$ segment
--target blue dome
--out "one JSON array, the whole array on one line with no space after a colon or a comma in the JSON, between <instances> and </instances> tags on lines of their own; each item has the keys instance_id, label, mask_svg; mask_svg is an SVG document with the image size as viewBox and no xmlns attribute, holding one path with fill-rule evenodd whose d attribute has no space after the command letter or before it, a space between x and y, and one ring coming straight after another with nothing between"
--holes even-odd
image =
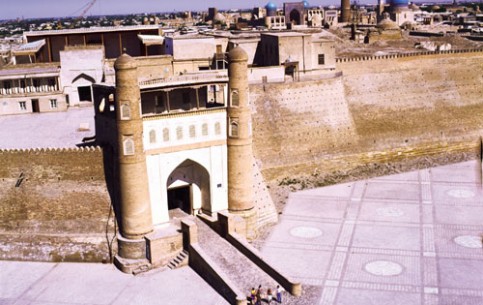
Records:
<instances>
[{"instance_id":1,"label":"blue dome","mask_svg":"<svg viewBox=\"0 0 483 305\"><path fill-rule=\"evenodd\" d=\"M308 1L303 1L304 7L306 9L310 7L310 5Z\"/></svg>"},{"instance_id":2,"label":"blue dome","mask_svg":"<svg viewBox=\"0 0 483 305\"><path fill-rule=\"evenodd\" d=\"M277 9L277 5L272 2L268 2L265 7L267 11L276 11Z\"/></svg>"},{"instance_id":3,"label":"blue dome","mask_svg":"<svg viewBox=\"0 0 483 305\"><path fill-rule=\"evenodd\" d=\"M408 0L390 0L390 2L391 6L396 7L407 7L408 5Z\"/></svg>"}]
</instances>

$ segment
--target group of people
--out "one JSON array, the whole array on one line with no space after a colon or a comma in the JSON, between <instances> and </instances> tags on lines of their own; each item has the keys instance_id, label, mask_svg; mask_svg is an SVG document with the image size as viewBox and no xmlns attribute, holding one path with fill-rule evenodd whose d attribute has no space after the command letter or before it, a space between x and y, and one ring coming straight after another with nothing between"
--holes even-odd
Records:
<instances>
[{"instance_id":1,"label":"group of people","mask_svg":"<svg viewBox=\"0 0 483 305\"><path fill-rule=\"evenodd\" d=\"M267 289L266 295L263 294L262 286L260 285L259 284L258 289L252 288L250 292L250 296L251 304L254 305L262 305L262 300L264 300L270 305L272 301L274 296L271 288ZM279 285L278 284L275 291L276 295L276 299L275 299L278 303L282 303L282 292L285 290ZM266 296L265 300L261 296Z\"/></svg>"}]
</instances>

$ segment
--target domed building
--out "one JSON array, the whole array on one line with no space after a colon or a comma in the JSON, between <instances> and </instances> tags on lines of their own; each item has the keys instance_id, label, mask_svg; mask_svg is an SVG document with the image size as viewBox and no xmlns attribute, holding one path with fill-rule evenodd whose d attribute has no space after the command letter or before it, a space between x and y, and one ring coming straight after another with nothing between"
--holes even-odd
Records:
<instances>
[{"instance_id":1,"label":"domed building","mask_svg":"<svg viewBox=\"0 0 483 305\"><path fill-rule=\"evenodd\" d=\"M277 9L277 5L272 2L268 2L265 6L266 12L267 12L267 16L275 16L276 14Z\"/></svg>"},{"instance_id":2,"label":"domed building","mask_svg":"<svg viewBox=\"0 0 483 305\"><path fill-rule=\"evenodd\" d=\"M389 6L384 13L389 12L391 20L395 21L398 26L400 26L405 23L410 22L410 23L414 22L414 10L410 8L408 4L408 0L389 0ZM379 20L384 19L382 15L382 10L379 16Z\"/></svg>"},{"instance_id":3,"label":"domed building","mask_svg":"<svg viewBox=\"0 0 483 305\"><path fill-rule=\"evenodd\" d=\"M398 24L389 18L389 13L383 13L383 19L377 24L375 29L369 30L364 40L365 43L372 43L376 41L385 40L397 40L402 39L402 33L400 28Z\"/></svg>"}]
</instances>

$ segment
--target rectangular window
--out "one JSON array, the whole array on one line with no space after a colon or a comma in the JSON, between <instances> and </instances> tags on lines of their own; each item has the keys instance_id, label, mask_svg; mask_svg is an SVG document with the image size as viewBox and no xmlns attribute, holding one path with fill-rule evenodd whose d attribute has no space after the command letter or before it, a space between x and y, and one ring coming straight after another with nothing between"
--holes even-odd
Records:
<instances>
[{"instance_id":1,"label":"rectangular window","mask_svg":"<svg viewBox=\"0 0 483 305\"><path fill-rule=\"evenodd\" d=\"M58 108L57 101L56 99L51 99L50 102L50 107L51 109L55 109Z\"/></svg>"},{"instance_id":2,"label":"rectangular window","mask_svg":"<svg viewBox=\"0 0 483 305\"><path fill-rule=\"evenodd\" d=\"M27 110L26 103L26 101L20 101L19 103L19 107L21 111L23 111Z\"/></svg>"},{"instance_id":3,"label":"rectangular window","mask_svg":"<svg viewBox=\"0 0 483 305\"><path fill-rule=\"evenodd\" d=\"M321 65L325 65L325 54L319 54L318 57L318 64Z\"/></svg>"}]
</instances>

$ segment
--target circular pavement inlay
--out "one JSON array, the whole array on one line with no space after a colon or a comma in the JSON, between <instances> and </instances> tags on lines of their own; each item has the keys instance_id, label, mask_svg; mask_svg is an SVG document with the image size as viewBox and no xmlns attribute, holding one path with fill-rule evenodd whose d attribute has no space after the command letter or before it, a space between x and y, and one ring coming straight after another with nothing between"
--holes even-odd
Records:
<instances>
[{"instance_id":1,"label":"circular pavement inlay","mask_svg":"<svg viewBox=\"0 0 483 305\"><path fill-rule=\"evenodd\" d=\"M483 246L482 237L478 236L468 235L464 235L462 236L458 236L454 238L454 242L459 245L463 247L474 249L479 249L483 248Z\"/></svg>"},{"instance_id":2,"label":"circular pavement inlay","mask_svg":"<svg viewBox=\"0 0 483 305\"><path fill-rule=\"evenodd\" d=\"M452 197L457 198L471 198L475 196L475 194L473 191L465 189L452 189L447 191L447 194Z\"/></svg>"},{"instance_id":3,"label":"circular pavement inlay","mask_svg":"<svg viewBox=\"0 0 483 305\"><path fill-rule=\"evenodd\" d=\"M300 227L295 227L290 230L290 233L292 236L304 238L314 238L322 235L322 231L319 229L314 227L298 226Z\"/></svg>"},{"instance_id":4,"label":"circular pavement inlay","mask_svg":"<svg viewBox=\"0 0 483 305\"><path fill-rule=\"evenodd\" d=\"M383 208L378 208L376 211L377 215L381 216L390 217L400 217L404 215L404 213L401 209L393 207L385 207Z\"/></svg>"},{"instance_id":5,"label":"circular pavement inlay","mask_svg":"<svg viewBox=\"0 0 483 305\"><path fill-rule=\"evenodd\" d=\"M364 267L365 271L374 275L379 276L395 276L401 274L403 270L403 267L399 264L394 262L382 260L377 260L379 261L374 261L366 264Z\"/></svg>"}]
</instances>

